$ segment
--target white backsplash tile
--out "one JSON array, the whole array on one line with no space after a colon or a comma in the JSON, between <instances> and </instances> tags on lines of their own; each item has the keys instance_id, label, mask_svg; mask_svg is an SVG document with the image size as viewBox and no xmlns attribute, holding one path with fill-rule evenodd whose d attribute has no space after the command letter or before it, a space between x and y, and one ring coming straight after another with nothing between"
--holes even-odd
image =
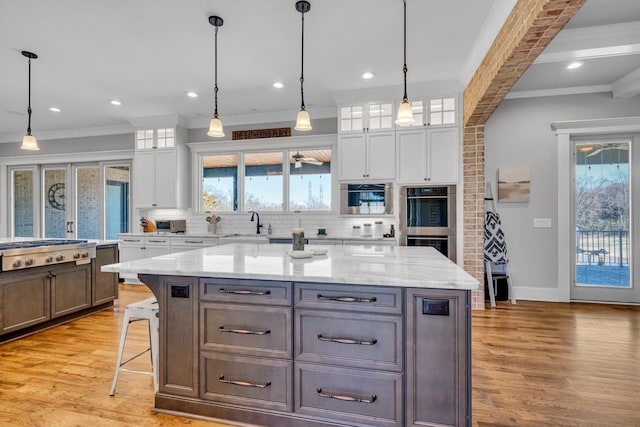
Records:
<instances>
[{"instance_id":1,"label":"white backsplash tile","mask_svg":"<svg viewBox=\"0 0 640 427\"><path fill-rule=\"evenodd\" d=\"M301 227L305 229L305 236L310 237L315 236L318 228L326 228L328 236L341 237L351 237L353 233L353 225L360 225L362 233L364 224L371 224L374 230L376 221L383 221L383 233L388 233L391 223L397 228L397 220L393 217L345 217L330 213L306 213L302 214L265 212L260 214L260 221L264 226L260 233L267 234L267 226L271 223L273 235L289 235L293 227ZM209 214L195 213L187 209L157 209L138 212L141 216L145 216L151 220L164 219L187 219L187 233L207 233L207 223L205 219ZM217 225L217 234L248 233L256 233L256 223L250 221L251 213L236 213L234 214L220 214L222 219ZM136 220L137 228L131 232L142 231Z\"/></svg>"}]
</instances>

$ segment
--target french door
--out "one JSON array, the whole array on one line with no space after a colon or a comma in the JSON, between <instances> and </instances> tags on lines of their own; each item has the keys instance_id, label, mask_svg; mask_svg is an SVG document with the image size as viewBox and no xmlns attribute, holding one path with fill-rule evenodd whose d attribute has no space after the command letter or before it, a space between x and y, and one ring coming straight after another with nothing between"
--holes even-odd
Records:
<instances>
[{"instance_id":1,"label":"french door","mask_svg":"<svg viewBox=\"0 0 640 427\"><path fill-rule=\"evenodd\" d=\"M607 302L638 303L640 299L637 273L634 269L638 240L635 231L639 229L638 219L631 213L638 211L638 200L640 200L640 186L638 180L638 171L634 170L634 166L639 164L639 154L634 149L633 138L587 140L575 142L573 173L574 178L573 199L575 250L573 277L570 295L572 300L581 300Z\"/></svg>"},{"instance_id":2,"label":"french door","mask_svg":"<svg viewBox=\"0 0 640 427\"><path fill-rule=\"evenodd\" d=\"M112 163L84 163L61 165L48 165L12 168L10 172L11 182L11 200L12 236L17 237L38 237L68 239L116 239L119 232L129 232L130 204L130 162Z\"/></svg>"}]
</instances>

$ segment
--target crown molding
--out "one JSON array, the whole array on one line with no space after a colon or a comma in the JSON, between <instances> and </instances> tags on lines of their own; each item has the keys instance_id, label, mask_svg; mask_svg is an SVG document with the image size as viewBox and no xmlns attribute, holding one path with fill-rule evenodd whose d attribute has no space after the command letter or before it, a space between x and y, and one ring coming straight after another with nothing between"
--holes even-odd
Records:
<instances>
[{"instance_id":1,"label":"crown molding","mask_svg":"<svg viewBox=\"0 0 640 427\"><path fill-rule=\"evenodd\" d=\"M37 132L36 136L39 141L62 139L80 138L85 137L111 135L133 133L134 129L131 125L119 125L115 126L111 126L73 129L66 129ZM5 134L0 134L0 143L17 143L22 140L23 134L11 133L7 133Z\"/></svg>"}]
</instances>

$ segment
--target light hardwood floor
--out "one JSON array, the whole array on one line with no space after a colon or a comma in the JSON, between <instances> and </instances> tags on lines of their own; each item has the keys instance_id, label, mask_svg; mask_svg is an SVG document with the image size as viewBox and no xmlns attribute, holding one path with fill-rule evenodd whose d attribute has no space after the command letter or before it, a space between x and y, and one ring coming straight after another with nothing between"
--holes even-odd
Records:
<instances>
[{"instance_id":1,"label":"light hardwood floor","mask_svg":"<svg viewBox=\"0 0 640 427\"><path fill-rule=\"evenodd\" d=\"M640 426L640 307L581 304L544 303L520 301L516 306L500 301L497 308L473 312L473 426L492 426ZM115 397L109 397L118 345L124 305L152 295L145 286L121 285L120 297L115 308L15 341L0 345L0 426L168 426L181 425L219 427L224 425L204 421L153 413L153 387L151 377L124 373L120 377ZM128 343L130 355L144 348L148 342L145 321L132 324ZM145 357L135 363L138 368L147 369L150 361Z\"/></svg>"}]
</instances>

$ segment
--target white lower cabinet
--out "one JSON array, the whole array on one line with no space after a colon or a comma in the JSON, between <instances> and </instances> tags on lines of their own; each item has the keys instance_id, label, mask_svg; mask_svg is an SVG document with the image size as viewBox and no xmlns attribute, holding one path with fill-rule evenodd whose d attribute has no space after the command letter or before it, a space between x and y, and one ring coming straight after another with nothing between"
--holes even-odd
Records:
<instances>
[{"instance_id":1,"label":"white lower cabinet","mask_svg":"<svg viewBox=\"0 0 640 427\"><path fill-rule=\"evenodd\" d=\"M396 135L398 155L398 181L402 183L429 184L458 183L460 174L460 141L458 128L424 128L399 131Z\"/></svg>"},{"instance_id":2,"label":"white lower cabinet","mask_svg":"<svg viewBox=\"0 0 640 427\"><path fill-rule=\"evenodd\" d=\"M182 252L206 247L215 246L218 244L218 238L212 237L171 237L171 253Z\"/></svg>"},{"instance_id":3,"label":"white lower cabinet","mask_svg":"<svg viewBox=\"0 0 640 427\"><path fill-rule=\"evenodd\" d=\"M170 238L162 236L135 236L120 234L119 250L120 254L119 258L120 262L123 262L169 254L170 252ZM126 280L134 283L138 282L137 277L125 275L119 275Z\"/></svg>"}]
</instances>

